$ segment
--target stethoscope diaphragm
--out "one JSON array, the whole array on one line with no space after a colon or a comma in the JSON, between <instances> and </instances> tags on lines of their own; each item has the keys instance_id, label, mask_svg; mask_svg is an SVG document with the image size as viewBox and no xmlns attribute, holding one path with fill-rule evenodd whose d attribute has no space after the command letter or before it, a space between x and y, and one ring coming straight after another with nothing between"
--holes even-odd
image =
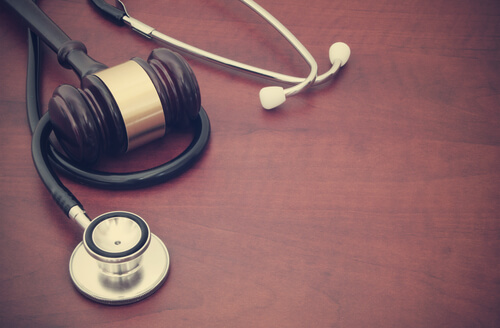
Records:
<instances>
[{"instance_id":1,"label":"stethoscope diaphragm","mask_svg":"<svg viewBox=\"0 0 500 328\"><path fill-rule=\"evenodd\" d=\"M106 304L115 305L127 304L139 301L154 293L163 283L167 276L170 262L168 250L158 237L150 233L149 228L143 219L134 214L126 212L111 212L102 215L93 220L84 231L84 239L75 249L70 259L69 268L71 277L77 290L87 297L95 301Z\"/></svg>"}]
</instances>

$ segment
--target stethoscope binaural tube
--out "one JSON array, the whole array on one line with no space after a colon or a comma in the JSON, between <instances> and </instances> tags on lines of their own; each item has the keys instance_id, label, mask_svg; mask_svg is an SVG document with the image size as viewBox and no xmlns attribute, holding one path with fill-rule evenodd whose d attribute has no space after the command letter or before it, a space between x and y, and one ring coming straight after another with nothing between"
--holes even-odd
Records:
<instances>
[{"instance_id":1,"label":"stethoscope binaural tube","mask_svg":"<svg viewBox=\"0 0 500 328\"><path fill-rule=\"evenodd\" d=\"M90 0L103 15L120 25L126 24L134 30L145 37L157 40L182 53L192 55L207 61L256 76L268 79L274 82L293 85L294 86L285 89L279 86L264 87L260 92L261 105L266 109L272 109L282 104L288 97L304 91L310 87L327 82L347 63L350 55L350 48L344 42L335 42L329 49L329 57L332 67L324 73L318 76L318 68L316 62L309 52L290 31L268 12L254 1L250 0L239 0L268 22L272 26L295 48L308 64L310 68L310 72L306 78L287 75L260 68L223 57L195 47L168 36L158 31L154 28L130 16L121 0L117 0L123 8L123 11L102 0Z\"/></svg>"}]
</instances>

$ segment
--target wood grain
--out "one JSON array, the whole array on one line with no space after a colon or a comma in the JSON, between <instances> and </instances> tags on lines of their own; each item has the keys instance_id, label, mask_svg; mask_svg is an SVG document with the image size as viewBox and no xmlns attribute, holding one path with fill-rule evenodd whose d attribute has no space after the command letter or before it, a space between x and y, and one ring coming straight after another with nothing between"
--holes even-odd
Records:
<instances>
[{"instance_id":1,"label":"wood grain","mask_svg":"<svg viewBox=\"0 0 500 328\"><path fill-rule=\"evenodd\" d=\"M257 96L263 82L220 70L188 57L202 90L203 103L213 124L210 146L200 162L184 175L165 184L145 190L114 192L92 189L64 179L93 217L112 210L127 210L143 216L169 249L173 263L167 282L157 293L140 303L122 307L103 306L84 299L72 286L67 264L74 247L81 241L81 230L68 221L52 201L31 163L30 135L25 116L26 33L24 25L0 2L0 87L0 149L0 216L2 223L0 230L0 325L7 327L91 326L96 327L314 327L499 327L500 323L500 4L497 0L371 1L303 1L268 0L260 3L285 24L309 48L323 72L328 66L327 47L337 40L350 44L353 57L332 83L292 98L274 113L261 110ZM307 75L300 57L268 26L238 2L209 0L175 1L146 0L126 3L131 14L172 36L222 55L285 73ZM86 44L91 56L111 66L135 56L144 58L158 45L102 18L85 1L41 0L40 5L69 36ZM119 171L150 167L181 151L190 135L177 133L116 160L108 159L100 167ZM73 73L59 67L55 56L46 48L43 61L42 98L45 107L54 88L61 83L79 84Z\"/></svg>"}]
</instances>

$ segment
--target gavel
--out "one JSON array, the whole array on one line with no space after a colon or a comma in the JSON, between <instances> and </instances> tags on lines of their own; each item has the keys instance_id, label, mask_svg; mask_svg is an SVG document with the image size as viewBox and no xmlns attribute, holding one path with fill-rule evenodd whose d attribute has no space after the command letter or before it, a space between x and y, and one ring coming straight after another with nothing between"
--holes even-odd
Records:
<instances>
[{"instance_id":1,"label":"gavel","mask_svg":"<svg viewBox=\"0 0 500 328\"><path fill-rule=\"evenodd\" d=\"M30 27L57 55L58 61L63 67L74 70L82 82L80 88L65 84L58 87L54 92L48 106L48 111L54 131L59 143L67 155L75 162L87 165L95 164L101 155L123 153L163 136L172 127L185 126L197 118L201 107L200 91L195 75L187 62L179 55L164 48L153 50L146 61L136 57L126 62L110 68L90 57L84 44L79 41L72 40L30 0L3 0L25 20Z\"/></svg>"}]
</instances>

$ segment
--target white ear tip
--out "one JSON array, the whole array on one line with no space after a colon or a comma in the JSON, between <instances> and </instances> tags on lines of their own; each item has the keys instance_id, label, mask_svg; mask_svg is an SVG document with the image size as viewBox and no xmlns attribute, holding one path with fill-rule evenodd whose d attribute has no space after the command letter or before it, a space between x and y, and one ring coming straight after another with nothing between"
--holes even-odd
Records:
<instances>
[{"instance_id":1,"label":"white ear tip","mask_svg":"<svg viewBox=\"0 0 500 328\"><path fill-rule=\"evenodd\" d=\"M284 103L286 99L285 93L283 88L279 86L272 86L270 87L266 87L260 90L259 94L261 103L263 107L267 110L272 109Z\"/></svg>"},{"instance_id":2,"label":"white ear tip","mask_svg":"<svg viewBox=\"0 0 500 328\"><path fill-rule=\"evenodd\" d=\"M336 59L340 59L341 63L341 67L345 65L347 62L350 56L351 51L348 45L342 42L336 42L331 46L329 50L329 54L330 62L333 64Z\"/></svg>"}]
</instances>

